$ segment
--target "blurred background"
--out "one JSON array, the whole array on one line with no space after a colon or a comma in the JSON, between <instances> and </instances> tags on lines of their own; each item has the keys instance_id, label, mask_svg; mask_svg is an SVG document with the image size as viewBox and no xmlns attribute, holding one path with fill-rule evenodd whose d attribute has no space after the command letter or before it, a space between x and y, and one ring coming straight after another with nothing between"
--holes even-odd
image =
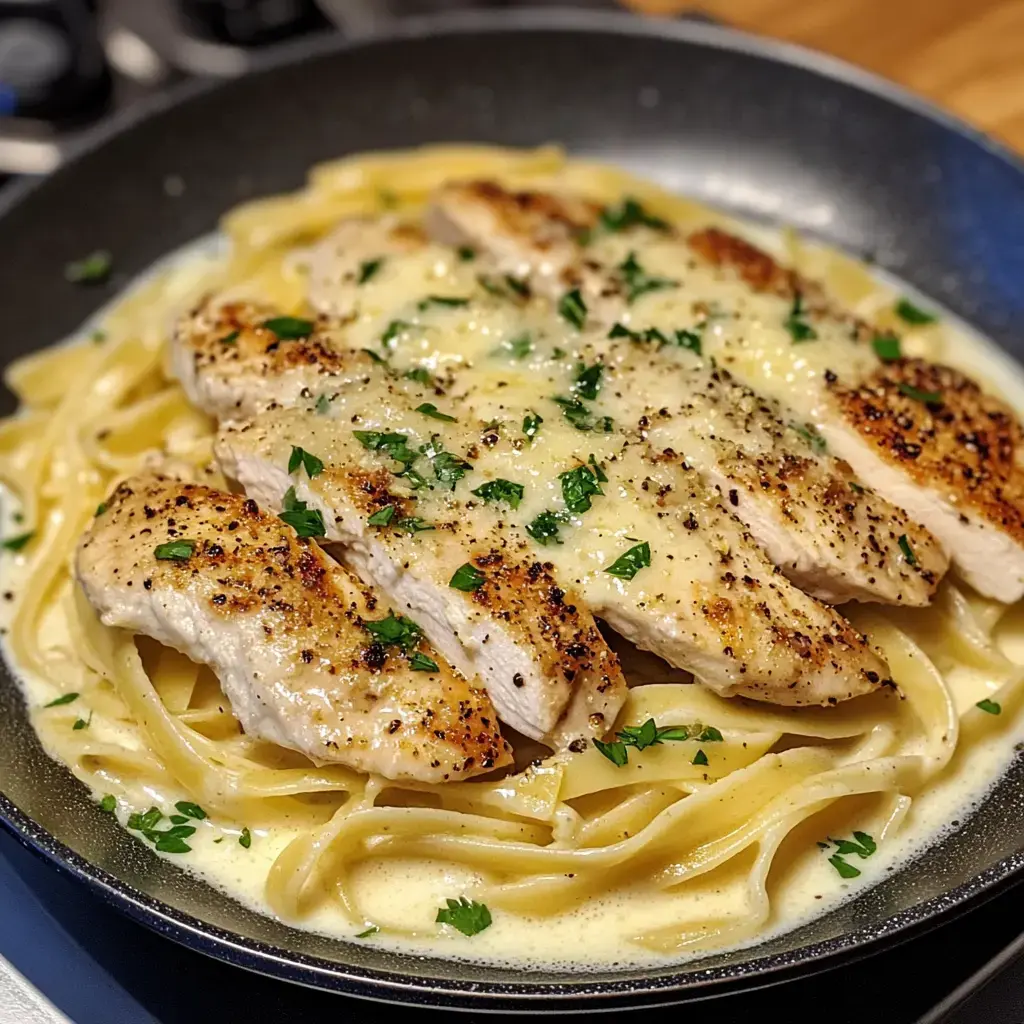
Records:
<instances>
[{"instance_id":1,"label":"blurred background","mask_svg":"<svg viewBox=\"0 0 1024 1024\"><path fill-rule=\"evenodd\" d=\"M335 32L352 37L385 30L395 20L449 9L526 6L514 0L0 0L0 175L43 173L55 167L84 129L144 96L189 76L223 77L239 74L267 47L315 33ZM612 0L533 0L531 6L631 9L653 17L700 17L829 52L906 85L1024 152L1024 0Z\"/></svg>"}]
</instances>

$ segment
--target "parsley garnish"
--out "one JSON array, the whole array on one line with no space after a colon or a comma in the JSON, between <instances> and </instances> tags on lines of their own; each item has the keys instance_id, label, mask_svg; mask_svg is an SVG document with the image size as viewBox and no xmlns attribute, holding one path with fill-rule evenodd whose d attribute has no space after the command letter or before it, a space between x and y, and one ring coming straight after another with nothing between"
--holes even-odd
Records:
<instances>
[{"instance_id":1,"label":"parsley garnish","mask_svg":"<svg viewBox=\"0 0 1024 1024\"><path fill-rule=\"evenodd\" d=\"M90 712L88 720L78 718L74 723L72 728L75 732L86 728L91 724L92 716L92 712Z\"/></svg>"},{"instance_id":2,"label":"parsley garnish","mask_svg":"<svg viewBox=\"0 0 1024 1024\"><path fill-rule=\"evenodd\" d=\"M377 642L385 646L396 646L407 653L418 645L422 637L422 631L418 625L411 620L401 615L395 616L392 611L386 618L378 620L364 620L362 624L364 629L373 635Z\"/></svg>"},{"instance_id":3,"label":"parsley garnish","mask_svg":"<svg viewBox=\"0 0 1024 1024\"><path fill-rule=\"evenodd\" d=\"M566 419L578 430L609 433L613 430L613 419L609 416L595 416L578 398L567 398L563 396L552 396L552 400L560 406Z\"/></svg>"},{"instance_id":4,"label":"parsley garnish","mask_svg":"<svg viewBox=\"0 0 1024 1024\"><path fill-rule=\"evenodd\" d=\"M203 808L194 802L186 801L180 801L175 804L176 809L185 817L200 820L207 818L207 814Z\"/></svg>"},{"instance_id":5,"label":"parsley garnish","mask_svg":"<svg viewBox=\"0 0 1024 1024\"><path fill-rule=\"evenodd\" d=\"M457 254L460 261L465 262L472 261L476 255L475 250L468 246L462 246L457 249Z\"/></svg>"},{"instance_id":6,"label":"parsley garnish","mask_svg":"<svg viewBox=\"0 0 1024 1024\"><path fill-rule=\"evenodd\" d=\"M649 292L677 287L679 281L650 276L637 261L635 252L630 252L626 259L617 268L622 275L625 284L628 290L627 295L627 303L632 304L636 299Z\"/></svg>"},{"instance_id":7,"label":"parsley garnish","mask_svg":"<svg viewBox=\"0 0 1024 1024\"><path fill-rule=\"evenodd\" d=\"M433 403L423 403L417 407L415 411L436 420L447 422L457 422L457 418L440 412Z\"/></svg>"},{"instance_id":8,"label":"parsley garnish","mask_svg":"<svg viewBox=\"0 0 1024 1024\"><path fill-rule=\"evenodd\" d=\"M531 443L538 432L540 426L543 422L543 418L539 415L533 412L529 412L524 417L522 425L523 432Z\"/></svg>"},{"instance_id":9,"label":"parsley garnish","mask_svg":"<svg viewBox=\"0 0 1024 1024\"><path fill-rule=\"evenodd\" d=\"M381 343L383 347L388 348L392 347L398 335L404 331L413 328L415 325L405 321L396 319L390 322L381 337Z\"/></svg>"},{"instance_id":10,"label":"parsley garnish","mask_svg":"<svg viewBox=\"0 0 1024 1024\"><path fill-rule=\"evenodd\" d=\"M723 736L717 728L696 723L689 725L658 727L654 719L650 718L639 726L626 726L618 732L616 742L605 743L595 740L595 745L599 751L619 766L624 766L628 761L628 746L640 751L650 746L658 745L666 741L676 741L697 740L701 742L722 742Z\"/></svg>"},{"instance_id":11,"label":"parsley garnish","mask_svg":"<svg viewBox=\"0 0 1024 1024\"><path fill-rule=\"evenodd\" d=\"M524 495L524 486L504 479L497 479L488 482L470 492L475 495L490 503L499 503L503 502L513 509L518 509Z\"/></svg>"},{"instance_id":12,"label":"parsley garnish","mask_svg":"<svg viewBox=\"0 0 1024 1024\"><path fill-rule=\"evenodd\" d=\"M112 257L110 252L106 250L97 250L82 259L70 262L65 267L65 277L69 282L79 284L101 284L109 278L112 268Z\"/></svg>"},{"instance_id":13,"label":"parsley garnish","mask_svg":"<svg viewBox=\"0 0 1024 1024\"><path fill-rule=\"evenodd\" d=\"M651 565L651 550L648 542L642 542L629 549L603 571L608 574L626 580L632 580L641 569Z\"/></svg>"},{"instance_id":14,"label":"parsley garnish","mask_svg":"<svg viewBox=\"0 0 1024 1024\"><path fill-rule=\"evenodd\" d=\"M793 342L799 343L818 339L817 331L805 321L806 311L803 306L803 297L801 291L795 291L790 312L783 324L791 335Z\"/></svg>"},{"instance_id":15,"label":"parsley garnish","mask_svg":"<svg viewBox=\"0 0 1024 1024\"><path fill-rule=\"evenodd\" d=\"M419 517L403 517L395 521L394 528L412 534L420 532L435 530L435 527Z\"/></svg>"},{"instance_id":16,"label":"parsley garnish","mask_svg":"<svg viewBox=\"0 0 1024 1024\"><path fill-rule=\"evenodd\" d=\"M829 837L829 843L817 843L821 849L828 849L830 843L836 847L837 852L829 857L829 862L843 879L849 879L860 876L861 871L844 860L845 856L855 855L862 859L866 859L876 852L877 845L873 837L863 831L853 831L853 840L837 839Z\"/></svg>"},{"instance_id":17,"label":"parsley garnish","mask_svg":"<svg viewBox=\"0 0 1024 1024\"><path fill-rule=\"evenodd\" d=\"M527 533L536 541L544 546L554 543L561 544L562 542L559 537L559 529L563 520L558 514L549 510L544 510L533 521L526 526Z\"/></svg>"},{"instance_id":18,"label":"parsley garnish","mask_svg":"<svg viewBox=\"0 0 1024 1024\"><path fill-rule=\"evenodd\" d=\"M197 545L197 541L184 539L157 545L154 551L155 557L159 560L186 561L192 556Z\"/></svg>"},{"instance_id":19,"label":"parsley garnish","mask_svg":"<svg viewBox=\"0 0 1024 1024\"><path fill-rule=\"evenodd\" d=\"M279 340L298 340L308 337L313 331L315 327L314 322L306 319L289 316L284 316L269 319L261 325L276 335Z\"/></svg>"},{"instance_id":20,"label":"parsley garnish","mask_svg":"<svg viewBox=\"0 0 1024 1024\"><path fill-rule=\"evenodd\" d=\"M898 539L898 545L906 560L909 565L914 566L917 564L917 559L906 534L902 534Z\"/></svg>"},{"instance_id":21,"label":"parsley garnish","mask_svg":"<svg viewBox=\"0 0 1024 1024\"><path fill-rule=\"evenodd\" d=\"M558 304L558 312L564 319L578 329L582 330L585 324L587 315L587 307L578 288L563 295Z\"/></svg>"},{"instance_id":22,"label":"parsley garnish","mask_svg":"<svg viewBox=\"0 0 1024 1024\"><path fill-rule=\"evenodd\" d=\"M992 715L999 715L1001 712L1001 705L998 703L987 698L980 701L976 702L976 707L985 712Z\"/></svg>"},{"instance_id":23,"label":"parsley garnish","mask_svg":"<svg viewBox=\"0 0 1024 1024\"><path fill-rule=\"evenodd\" d=\"M810 425L803 425L796 423L791 423L790 428L802 438L811 448L816 453L821 454L825 452L827 447L826 441L814 427Z\"/></svg>"},{"instance_id":24,"label":"parsley garnish","mask_svg":"<svg viewBox=\"0 0 1024 1024\"><path fill-rule=\"evenodd\" d=\"M449 587L465 592L473 592L479 589L484 583L487 576L470 563L465 563L456 570L449 582Z\"/></svg>"},{"instance_id":25,"label":"parsley garnish","mask_svg":"<svg viewBox=\"0 0 1024 1024\"><path fill-rule=\"evenodd\" d=\"M3 540L2 545L3 549L15 552L22 550L32 539L35 535L35 531L29 531Z\"/></svg>"},{"instance_id":26,"label":"parsley garnish","mask_svg":"<svg viewBox=\"0 0 1024 1024\"><path fill-rule=\"evenodd\" d=\"M530 298L531 290L528 281L509 275L505 275L505 281L509 289L519 297L526 299Z\"/></svg>"},{"instance_id":27,"label":"parsley garnish","mask_svg":"<svg viewBox=\"0 0 1024 1024\"><path fill-rule=\"evenodd\" d=\"M936 316L919 308L905 298L901 298L894 307L895 314L906 323L914 325L925 325L938 321Z\"/></svg>"},{"instance_id":28,"label":"parsley garnish","mask_svg":"<svg viewBox=\"0 0 1024 1024\"><path fill-rule=\"evenodd\" d=\"M168 853L187 853L192 849L183 841L192 836L196 830L192 825L175 825L165 830L157 830L156 826L164 816L156 807L152 807L143 814L134 813L130 815L127 824L129 829L141 832L145 838L154 844L157 851Z\"/></svg>"},{"instance_id":29,"label":"parsley garnish","mask_svg":"<svg viewBox=\"0 0 1024 1024\"><path fill-rule=\"evenodd\" d=\"M286 491L283 500L283 510L279 515L280 519L295 530L299 537L318 537L326 535L325 525L321 512L315 509L308 509L306 501L297 500L294 485Z\"/></svg>"},{"instance_id":30,"label":"parsley garnish","mask_svg":"<svg viewBox=\"0 0 1024 1024\"><path fill-rule=\"evenodd\" d=\"M604 369L603 363L596 363L590 367L585 367L582 363L577 365L577 373L572 389L577 394L583 398L590 400L595 400L601 388L601 380Z\"/></svg>"},{"instance_id":31,"label":"parsley garnish","mask_svg":"<svg viewBox=\"0 0 1024 1024\"><path fill-rule=\"evenodd\" d=\"M304 467L309 478L314 478L324 470L324 463L318 458L300 447L293 446L287 469L289 474L296 472L300 467Z\"/></svg>"},{"instance_id":32,"label":"parsley garnish","mask_svg":"<svg viewBox=\"0 0 1024 1024\"><path fill-rule=\"evenodd\" d=\"M386 526L390 524L396 512L396 507L393 505L387 505L371 515L367 521L368 525L377 526Z\"/></svg>"},{"instance_id":33,"label":"parsley garnish","mask_svg":"<svg viewBox=\"0 0 1024 1024\"><path fill-rule=\"evenodd\" d=\"M602 232L615 233L639 226L644 226L660 231L670 230L670 225L662 219L648 213L636 199L626 196L619 205L604 208L601 212L596 225L580 233L579 239L582 244L586 245Z\"/></svg>"},{"instance_id":34,"label":"parsley garnish","mask_svg":"<svg viewBox=\"0 0 1024 1024\"><path fill-rule=\"evenodd\" d=\"M357 280L357 284L361 285L371 280L377 274L384 262L384 257L379 257L375 259L361 262Z\"/></svg>"},{"instance_id":35,"label":"parsley garnish","mask_svg":"<svg viewBox=\"0 0 1024 1024\"><path fill-rule=\"evenodd\" d=\"M588 459L588 463L597 479L601 483L608 482L608 477L601 466L598 463L593 454L591 454Z\"/></svg>"},{"instance_id":36,"label":"parsley garnish","mask_svg":"<svg viewBox=\"0 0 1024 1024\"><path fill-rule=\"evenodd\" d=\"M326 415L330 410L331 406L331 402L329 398L326 394L321 394L318 398L314 408L316 413L319 415Z\"/></svg>"},{"instance_id":37,"label":"parsley garnish","mask_svg":"<svg viewBox=\"0 0 1024 1024\"><path fill-rule=\"evenodd\" d=\"M836 870L842 878L847 879L858 877L861 873L859 869L849 864L839 855L836 854L829 857L829 862Z\"/></svg>"},{"instance_id":38,"label":"parsley garnish","mask_svg":"<svg viewBox=\"0 0 1024 1024\"><path fill-rule=\"evenodd\" d=\"M225 345L230 345L235 343L240 335L241 331L236 329L221 338L220 342Z\"/></svg>"},{"instance_id":39,"label":"parsley garnish","mask_svg":"<svg viewBox=\"0 0 1024 1024\"><path fill-rule=\"evenodd\" d=\"M375 363L380 365L384 365L388 362L387 358L368 348L364 348L360 350L366 355Z\"/></svg>"},{"instance_id":40,"label":"parsley garnish","mask_svg":"<svg viewBox=\"0 0 1024 1024\"><path fill-rule=\"evenodd\" d=\"M379 932L379 927L375 925L372 925L363 931L355 935L356 938L365 938L373 935Z\"/></svg>"},{"instance_id":41,"label":"parsley garnish","mask_svg":"<svg viewBox=\"0 0 1024 1024\"><path fill-rule=\"evenodd\" d=\"M408 445L409 437L401 433L355 430L354 435L364 447L372 451L384 453L393 460L402 464L402 468L396 475L407 479L414 488L426 487L426 481L412 466L420 455Z\"/></svg>"},{"instance_id":42,"label":"parsley garnish","mask_svg":"<svg viewBox=\"0 0 1024 1024\"><path fill-rule=\"evenodd\" d=\"M563 498L567 508L571 513L580 514L589 511L592 506L590 498L595 495L603 495L597 476L588 466L583 465L559 474Z\"/></svg>"},{"instance_id":43,"label":"parsley garnish","mask_svg":"<svg viewBox=\"0 0 1024 1024\"><path fill-rule=\"evenodd\" d=\"M486 905L470 900L463 896L457 900L447 898L447 908L438 908L436 922L451 925L466 936L472 936L481 932L492 924L492 917Z\"/></svg>"},{"instance_id":44,"label":"parsley garnish","mask_svg":"<svg viewBox=\"0 0 1024 1024\"><path fill-rule=\"evenodd\" d=\"M628 754L625 743L621 741L612 741L606 743L594 738L593 742L596 749L617 766L622 767L628 763Z\"/></svg>"},{"instance_id":45,"label":"parsley garnish","mask_svg":"<svg viewBox=\"0 0 1024 1024\"><path fill-rule=\"evenodd\" d=\"M463 297L430 295L419 301L417 307L420 311L424 311L428 309L432 306L438 306L450 308L454 308L463 307L469 304L470 299Z\"/></svg>"},{"instance_id":46,"label":"parsley garnish","mask_svg":"<svg viewBox=\"0 0 1024 1024\"><path fill-rule=\"evenodd\" d=\"M250 849L252 842L252 837L248 827L243 827L238 839L238 844L245 849Z\"/></svg>"},{"instance_id":47,"label":"parsley garnish","mask_svg":"<svg viewBox=\"0 0 1024 1024\"><path fill-rule=\"evenodd\" d=\"M499 346L497 351L502 352L507 352L513 359L520 360L526 358L533 350L533 342L529 332L523 332L515 337L504 341Z\"/></svg>"},{"instance_id":48,"label":"parsley garnish","mask_svg":"<svg viewBox=\"0 0 1024 1024\"><path fill-rule=\"evenodd\" d=\"M698 749L690 763L696 766L707 766L709 762L707 756L703 750L704 749Z\"/></svg>"},{"instance_id":49,"label":"parsley garnish","mask_svg":"<svg viewBox=\"0 0 1024 1024\"><path fill-rule=\"evenodd\" d=\"M44 705L44 708L48 708L66 705L71 703L77 699L80 695L78 692L70 692L72 693L65 694Z\"/></svg>"},{"instance_id":50,"label":"parsley garnish","mask_svg":"<svg viewBox=\"0 0 1024 1024\"><path fill-rule=\"evenodd\" d=\"M679 329L673 332L673 337L668 337L659 329L652 327L647 328L642 331L633 331L617 322L611 329L608 336L611 339L626 337L637 343L657 343L659 349L669 346L679 347L692 351L698 355L702 355L702 337L698 332L686 329Z\"/></svg>"},{"instance_id":51,"label":"parsley garnish","mask_svg":"<svg viewBox=\"0 0 1024 1024\"><path fill-rule=\"evenodd\" d=\"M884 362L893 362L898 360L902 357L901 344L900 339L892 335L875 335L872 341L873 348L877 356Z\"/></svg>"},{"instance_id":52,"label":"parsley garnish","mask_svg":"<svg viewBox=\"0 0 1024 1024\"><path fill-rule=\"evenodd\" d=\"M410 668L414 671L422 671L435 672L439 671L439 667L436 661L418 651L412 653L409 659Z\"/></svg>"},{"instance_id":53,"label":"parsley garnish","mask_svg":"<svg viewBox=\"0 0 1024 1024\"><path fill-rule=\"evenodd\" d=\"M107 813L114 813L116 809L116 798L111 794L105 794L99 802L100 809Z\"/></svg>"},{"instance_id":54,"label":"parsley garnish","mask_svg":"<svg viewBox=\"0 0 1024 1024\"><path fill-rule=\"evenodd\" d=\"M901 382L898 386L898 390L906 396L914 400L927 404L937 404L941 403L942 399L941 393L925 391L917 388L909 384Z\"/></svg>"},{"instance_id":55,"label":"parsley garnish","mask_svg":"<svg viewBox=\"0 0 1024 1024\"><path fill-rule=\"evenodd\" d=\"M101 502L97 507L95 514L96 517L100 516L106 511L107 507L106 502Z\"/></svg>"},{"instance_id":56,"label":"parsley garnish","mask_svg":"<svg viewBox=\"0 0 1024 1024\"><path fill-rule=\"evenodd\" d=\"M433 379L430 373L424 368L418 367L406 371L403 375L404 378L415 381L423 385L428 387L433 385Z\"/></svg>"},{"instance_id":57,"label":"parsley garnish","mask_svg":"<svg viewBox=\"0 0 1024 1024\"><path fill-rule=\"evenodd\" d=\"M456 483L473 468L467 461L451 453L441 450L435 449L433 440L430 445L420 448L430 459L436 478L440 484L446 485L449 490L454 490Z\"/></svg>"}]
</instances>

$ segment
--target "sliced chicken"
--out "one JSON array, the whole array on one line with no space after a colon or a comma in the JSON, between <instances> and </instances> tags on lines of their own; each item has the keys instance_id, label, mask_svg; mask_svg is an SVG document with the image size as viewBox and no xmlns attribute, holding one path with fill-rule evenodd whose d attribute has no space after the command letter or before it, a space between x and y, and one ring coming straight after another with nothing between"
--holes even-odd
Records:
<instances>
[{"instance_id":1,"label":"sliced chicken","mask_svg":"<svg viewBox=\"0 0 1024 1024\"><path fill-rule=\"evenodd\" d=\"M386 776L435 783L467 778L511 763L511 750L499 732L496 711L486 695L452 670L410 621L392 622L399 630L387 632L378 625L392 617L371 590L278 518L261 510L253 499L156 475L131 478L117 489L80 544L77 559L78 581L106 624L148 635L213 669L246 733L302 752L319 761L338 762Z\"/></svg>"},{"instance_id":2,"label":"sliced chicken","mask_svg":"<svg viewBox=\"0 0 1024 1024\"><path fill-rule=\"evenodd\" d=\"M613 242L601 237L602 223L591 206L551 195L510 194L491 184L471 183L444 187L434 200L432 222L445 240L474 244L500 266L516 264L538 292L558 301L569 286L579 288L585 308L583 325L596 327L577 351L587 365L598 359L606 369L601 404L620 421L636 427L659 450L675 450L721 492L775 564L808 593L832 602L855 600L927 605L949 563L939 543L900 508L851 478L848 467L832 458L815 429L786 415L781 407L712 370L700 356L707 321L695 325L691 310L680 327L649 330L629 326L633 301L676 291L693 258L680 238L639 212ZM674 275L649 273L646 254L659 248L675 255ZM758 281L767 279L764 267L749 270ZM623 245L636 245L621 261ZM622 269L631 258L635 269Z\"/></svg>"},{"instance_id":3,"label":"sliced chicken","mask_svg":"<svg viewBox=\"0 0 1024 1024\"><path fill-rule=\"evenodd\" d=\"M722 284L741 280L755 290L763 324L758 330L735 327L712 333L710 351L745 382L776 397L815 424L829 446L879 493L902 506L944 545L961 576L982 594L1010 604L1024 596L1024 487L1020 422L1012 410L957 370L914 359L878 358L870 328L815 297L800 318L815 334L814 342L796 343L786 326L799 295L821 293L748 243L711 230L692 237L689 242Z\"/></svg>"},{"instance_id":4,"label":"sliced chicken","mask_svg":"<svg viewBox=\"0 0 1024 1024\"><path fill-rule=\"evenodd\" d=\"M327 540L344 545L344 558L422 624L429 637L456 666L479 672L505 721L531 736L547 734L569 692L619 693L610 671L591 668L582 687L579 666L571 667L575 690L551 682L544 639L533 630L541 605L507 601L514 593L505 585L491 587L486 565L522 579L543 571L542 587L556 587L576 616L584 605L635 640L724 693L742 692L785 703L829 703L871 689L888 675L885 665L841 617L778 577L716 494L694 478L685 479L685 508L665 498L680 483L678 467L614 432L580 430L576 412L537 394L538 380L527 375L522 388L513 374L474 374L458 395L376 366L366 381L318 395L313 408L273 409L249 423L222 430L216 449L223 469L268 507L282 508L288 490L321 515ZM641 578L625 581L607 571L636 537L649 541L658 556ZM601 460L614 500L571 500L572 480L589 490L598 479L589 459ZM555 648L567 652L582 640L586 663L593 666L596 639L588 622L561 636ZM470 595L448 586L458 567L468 561L486 581ZM326 467L313 477L287 471L295 448L311 453ZM487 483L515 484L514 503L489 494ZM522 432L536 404L543 427L532 440ZM411 533L391 526L414 518L434 529ZM442 479L452 462L462 466L455 477ZM388 522L368 521L390 507Z\"/></svg>"}]
</instances>

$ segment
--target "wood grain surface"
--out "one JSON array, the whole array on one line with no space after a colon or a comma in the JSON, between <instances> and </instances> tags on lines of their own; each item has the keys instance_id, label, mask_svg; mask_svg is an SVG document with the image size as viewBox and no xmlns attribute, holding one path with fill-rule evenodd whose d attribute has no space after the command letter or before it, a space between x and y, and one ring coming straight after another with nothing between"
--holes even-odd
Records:
<instances>
[{"instance_id":1,"label":"wood grain surface","mask_svg":"<svg viewBox=\"0 0 1024 1024\"><path fill-rule=\"evenodd\" d=\"M791 41L832 54L891 79L928 98L1024 153L1024 0L622 0L627 6L661 15L695 7L738 28Z\"/></svg>"}]
</instances>

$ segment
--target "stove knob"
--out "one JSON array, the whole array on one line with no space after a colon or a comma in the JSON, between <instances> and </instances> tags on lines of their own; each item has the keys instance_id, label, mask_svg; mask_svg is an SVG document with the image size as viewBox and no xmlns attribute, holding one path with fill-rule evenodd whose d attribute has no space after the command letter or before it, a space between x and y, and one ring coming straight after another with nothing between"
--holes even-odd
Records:
<instances>
[{"instance_id":1,"label":"stove knob","mask_svg":"<svg viewBox=\"0 0 1024 1024\"><path fill-rule=\"evenodd\" d=\"M186 30L202 38L242 47L254 47L282 41L291 37L331 27L313 0L177 0L177 7Z\"/></svg>"}]
</instances>

